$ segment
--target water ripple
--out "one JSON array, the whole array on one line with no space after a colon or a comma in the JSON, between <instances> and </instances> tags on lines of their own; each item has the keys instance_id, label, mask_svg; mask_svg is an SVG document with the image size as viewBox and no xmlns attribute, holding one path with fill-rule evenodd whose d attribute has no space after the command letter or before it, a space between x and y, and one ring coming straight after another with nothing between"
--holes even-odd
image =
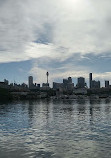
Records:
<instances>
[{"instance_id":1,"label":"water ripple","mask_svg":"<svg viewBox=\"0 0 111 158\"><path fill-rule=\"evenodd\" d=\"M56 158L75 158L73 157L82 158L110 158L111 152L111 101L101 100L85 100L81 100L59 101L46 100L42 101L28 101L4 104L0 104L0 157L2 158L6 157L11 158Z\"/></svg>"}]
</instances>

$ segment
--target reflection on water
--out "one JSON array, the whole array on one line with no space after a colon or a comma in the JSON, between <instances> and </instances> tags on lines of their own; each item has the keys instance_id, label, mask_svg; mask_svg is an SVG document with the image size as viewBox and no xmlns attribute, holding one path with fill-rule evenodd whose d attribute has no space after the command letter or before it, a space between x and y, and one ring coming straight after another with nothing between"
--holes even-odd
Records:
<instances>
[{"instance_id":1,"label":"reflection on water","mask_svg":"<svg viewBox=\"0 0 111 158\"><path fill-rule=\"evenodd\" d=\"M78 100L51 100L25 101L6 103L0 103L0 158L6 158L4 157L13 158L58 158L75 158L73 157L82 158L110 158L111 152L111 100L107 99L108 100L88 100L80 99Z\"/></svg>"}]
</instances>

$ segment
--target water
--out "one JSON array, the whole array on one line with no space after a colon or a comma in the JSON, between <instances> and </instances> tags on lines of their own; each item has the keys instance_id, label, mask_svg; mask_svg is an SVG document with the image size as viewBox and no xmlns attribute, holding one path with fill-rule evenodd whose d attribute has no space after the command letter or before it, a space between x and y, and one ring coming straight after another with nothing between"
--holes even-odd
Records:
<instances>
[{"instance_id":1,"label":"water","mask_svg":"<svg viewBox=\"0 0 111 158\"><path fill-rule=\"evenodd\" d=\"M53 101L49 100L35 101L24 101L9 103L0 103L0 158L110 158L111 152L111 101L107 99L108 100L86 100L82 99L80 100L75 100Z\"/></svg>"}]
</instances>

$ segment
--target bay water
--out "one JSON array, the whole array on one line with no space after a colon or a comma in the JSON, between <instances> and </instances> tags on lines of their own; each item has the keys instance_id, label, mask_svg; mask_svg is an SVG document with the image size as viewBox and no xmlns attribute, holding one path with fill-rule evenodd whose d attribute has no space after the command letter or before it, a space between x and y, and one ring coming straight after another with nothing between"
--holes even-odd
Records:
<instances>
[{"instance_id":1,"label":"bay water","mask_svg":"<svg viewBox=\"0 0 111 158\"><path fill-rule=\"evenodd\" d=\"M103 99L91 100L87 99L65 100L51 100L43 99L45 100L40 100L32 101L34 100L26 101L1 102L0 105L0 158L110 158L111 156L111 99Z\"/></svg>"}]
</instances>

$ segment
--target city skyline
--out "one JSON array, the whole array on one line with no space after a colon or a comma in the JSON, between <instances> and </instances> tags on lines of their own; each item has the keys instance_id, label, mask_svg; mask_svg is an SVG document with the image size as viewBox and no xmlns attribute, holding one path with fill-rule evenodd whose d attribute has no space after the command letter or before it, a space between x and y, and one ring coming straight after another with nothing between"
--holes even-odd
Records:
<instances>
[{"instance_id":1,"label":"city skyline","mask_svg":"<svg viewBox=\"0 0 111 158\"><path fill-rule=\"evenodd\" d=\"M73 79L73 82L76 82L76 78L80 76L85 77L87 82L89 77L89 72L93 72L95 80L100 80L102 85L104 85L104 80L111 80L111 67L110 69L111 57L110 53L111 51L111 38L110 34L111 22L110 18L111 6L111 1L109 0L106 1L102 0L95 1L87 0L82 1L80 0L53 0L55 1L47 0L48 1L43 0L39 1L33 0L32 1L26 0L21 0L17 1L11 0L0 0L0 56L0 80L6 78L10 80L10 82L14 82L14 79L18 83L27 82L27 76L31 75L34 76L35 82L42 83L46 81L44 80L47 71L50 72L49 82L52 83L51 81L60 82L62 78L66 78L70 75Z\"/></svg>"},{"instance_id":2,"label":"city skyline","mask_svg":"<svg viewBox=\"0 0 111 158\"><path fill-rule=\"evenodd\" d=\"M34 76L29 75L31 76L27 76L27 81L25 82L18 83L14 80L15 81L11 82L7 79L5 77L1 82L0 80L1 84L4 83L7 85L21 85L25 86L24 85L30 88L39 87L49 87L54 88L56 85L57 83L57 88L59 84L65 84L67 85L69 83L72 89L72 87L82 88L86 87L87 88L100 88L104 87L109 88L111 87L110 82L110 80L105 80L104 78L104 85L100 83L102 82L99 80L94 80L96 79L92 76L94 75L93 73L89 73L89 75L88 82L85 77L81 76L83 75L77 77L76 80L76 82L74 82L74 80L71 76L63 78L61 78L61 82L58 82L52 81L52 83L49 82L49 72L46 72L46 78L45 80L47 81L40 83L35 81L33 77Z\"/></svg>"}]
</instances>

